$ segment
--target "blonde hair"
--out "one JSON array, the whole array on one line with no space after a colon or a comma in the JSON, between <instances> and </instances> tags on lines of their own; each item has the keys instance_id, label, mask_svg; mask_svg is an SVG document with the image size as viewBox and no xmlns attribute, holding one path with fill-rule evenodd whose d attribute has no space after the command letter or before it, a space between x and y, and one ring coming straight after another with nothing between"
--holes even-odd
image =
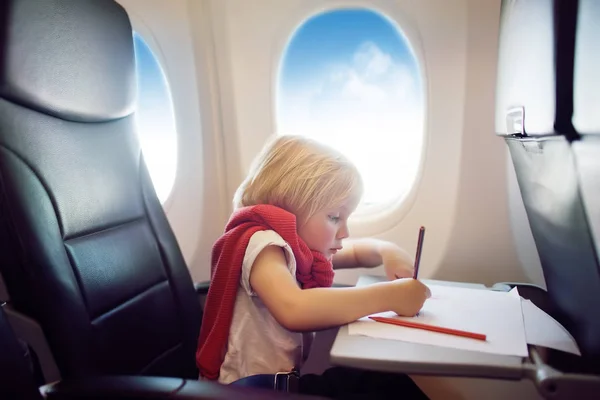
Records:
<instances>
[{"instance_id":1,"label":"blonde hair","mask_svg":"<svg viewBox=\"0 0 600 400\"><path fill-rule=\"evenodd\" d=\"M234 208L262 204L270 204L284 209L296 215L299 223L309 218L317 212L327 207L336 208L353 194L362 195L362 180L356 167L339 152L318 142L302 136L284 135L272 138L253 162L248 175L236 191L233 202Z\"/></svg>"}]
</instances>

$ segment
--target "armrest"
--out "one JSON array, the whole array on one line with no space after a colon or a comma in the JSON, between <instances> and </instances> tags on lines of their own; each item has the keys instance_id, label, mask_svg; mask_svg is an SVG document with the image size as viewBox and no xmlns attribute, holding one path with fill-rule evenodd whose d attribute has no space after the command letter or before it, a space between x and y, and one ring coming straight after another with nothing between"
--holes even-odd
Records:
<instances>
[{"instance_id":1,"label":"armrest","mask_svg":"<svg viewBox=\"0 0 600 400\"><path fill-rule=\"evenodd\" d=\"M39 385L43 382L51 382L60 380L61 376L45 336L41 327L38 322L6 305L3 308L6 314L8 321L17 337L25 342L31 347L32 351L35 355L34 362L34 374L37 381L38 378L37 374L44 375L39 377Z\"/></svg>"},{"instance_id":2,"label":"armrest","mask_svg":"<svg viewBox=\"0 0 600 400\"><path fill-rule=\"evenodd\" d=\"M154 398L158 398L170 396L177 392L184 385L184 380L179 378L154 377L128 376L101 376L97 377L93 377L63 380L40 387L40 392L48 399L66 399L85 398L96 396L99 398L119 398L132 399L145 397Z\"/></svg>"},{"instance_id":3,"label":"armrest","mask_svg":"<svg viewBox=\"0 0 600 400\"><path fill-rule=\"evenodd\" d=\"M202 310L204 310L205 303L210 286L210 281L204 281L200 282L195 282L194 285L198 300L201 306Z\"/></svg>"},{"instance_id":4,"label":"armrest","mask_svg":"<svg viewBox=\"0 0 600 400\"><path fill-rule=\"evenodd\" d=\"M194 380L186 380L178 378L138 376L100 376L67 380L43 386L39 391L49 400L94 399L117 399L121 400L136 399L211 399L216 400L231 399L306 399L307 396L277 392L271 390L245 387L239 387L219 384L215 382L206 382Z\"/></svg>"},{"instance_id":5,"label":"armrest","mask_svg":"<svg viewBox=\"0 0 600 400\"><path fill-rule=\"evenodd\" d=\"M195 282L194 285L197 295L207 295L210 285L210 281L203 281L201 282Z\"/></svg>"}]
</instances>

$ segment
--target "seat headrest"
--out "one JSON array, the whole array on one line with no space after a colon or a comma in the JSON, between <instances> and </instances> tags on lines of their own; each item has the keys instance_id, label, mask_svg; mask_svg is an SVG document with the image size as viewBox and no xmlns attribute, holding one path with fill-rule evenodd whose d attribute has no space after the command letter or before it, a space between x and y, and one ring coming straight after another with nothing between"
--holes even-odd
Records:
<instances>
[{"instance_id":1,"label":"seat headrest","mask_svg":"<svg viewBox=\"0 0 600 400\"><path fill-rule=\"evenodd\" d=\"M114 120L131 114L134 109L136 92L135 65L132 30L128 16L124 9L112 0L1 0L0 5L0 97L23 106L66 120L84 122L96 122Z\"/></svg>"}]
</instances>

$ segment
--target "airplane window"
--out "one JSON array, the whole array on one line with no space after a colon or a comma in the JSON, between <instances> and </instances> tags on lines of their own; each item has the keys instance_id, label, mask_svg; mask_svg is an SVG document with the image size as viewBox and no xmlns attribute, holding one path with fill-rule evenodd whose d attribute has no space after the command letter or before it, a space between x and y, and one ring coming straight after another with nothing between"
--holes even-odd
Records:
<instances>
[{"instance_id":1,"label":"airplane window","mask_svg":"<svg viewBox=\"0 0 600 400\"><path fill-rule=\"evenodd\" d=\"M366 9L339 9L319 14L307 20L296 30L288 44L281 63L278 78L277 103L277 133L306 135L338 148L357 164L365 183L365 193L358 210L368 211L400 203L415 183L422 154L424 127L423 89L418 63L406 39L394 22L379 13Z\"/></svg>"},{"instance_id":2,"label":"airplane window","mask_svg":"<svg viewBox=\"0 0 600 400\"><path fill-rule=\"evenodd\" d=\"M175 180L177 156L177 135L172 100L168 84L158 60L142 37L136 32L134 36L138 93L135 117L138 135L140 141L145 162L149 171L155 190L160 201L164 203L169 195Z\"/></svg>"}]
</instances>

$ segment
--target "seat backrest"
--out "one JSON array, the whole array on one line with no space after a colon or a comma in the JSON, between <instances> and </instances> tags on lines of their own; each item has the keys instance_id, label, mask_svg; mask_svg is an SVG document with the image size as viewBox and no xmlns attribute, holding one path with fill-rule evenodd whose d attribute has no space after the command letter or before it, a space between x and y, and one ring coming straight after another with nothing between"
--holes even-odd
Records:
<instances>
[{"instance_id":1,"label":"seat backrest","mask_svg":"<svg viewBox=\"0 0 600 400\"><path fill-rule=\"evenodd\" d=\"M134 121L136 82L132 29L126 11L113 0L5 0L0 3L0 164L0 268L14 308L38 321L43 329L63 377L109 374L138 374L198 378L194 357L201 320L201 311L187 267L155 192L142 156Z\"/></svg>"},{"instance_id":2,"label":"seat backrest","mask_svg":"<svg viewBox=\"0 0 600 400\"><path fill-rule=\"evenodd\" d=\"M554 317L566 327L576 340L583 354L582 364L595 370L600 368L600 319L596 310L600 310L600 269L598 261L598 235L595 239L591 228L598 225L600 174L600 155L597 137L593 138L583 134L573 122L573 117L581 112L581 102L574 102L574 72L581 68L587 69L584 58L575 56L576 48L586 42L596 45L576 52L593 52L596 60L600 35L590 36L590 32L581 32L582 8L574 0L505 0L502 4L498 68L496 108L496 133L505 137L514 165L521 193L542 266ZM594 84L594 78L577 73L577 79L584 85ZM596 192L590 195L585 194L586 190ZM593 74L597 75L597 64Z\"/></svg>"},{"instance_id":3,"label":"seat backrest","mask_svg":"<svg viewBox=\"0 0 600 400\"><path fill-rule=\"evenodd\" d=\"M26 400L43 398L36 387L32 371L28 369L26 361L24 348L19 343L13 332L2 307L0 309L0 399L21 399Z\"/></svg>"}]
</instances>

